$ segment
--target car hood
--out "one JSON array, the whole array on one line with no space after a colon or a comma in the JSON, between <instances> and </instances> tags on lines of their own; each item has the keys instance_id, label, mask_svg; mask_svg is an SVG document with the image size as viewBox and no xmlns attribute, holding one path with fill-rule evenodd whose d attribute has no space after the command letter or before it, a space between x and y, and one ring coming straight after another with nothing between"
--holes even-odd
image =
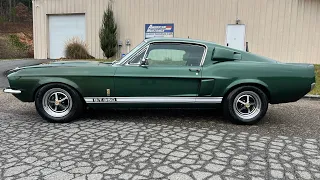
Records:
<instances>
[{"instance_id":1,"label":"car hood","mask_svg":"<svg viewBox=\"0 0 320 180\"><path fill-rule=\"evenodd\" d=\"M83 61L80 60L76 61L55 61L47 63L43 63L41 64L28 66L20 67L15 68L10 70L5 73L8 77L8 75L18 71L21 72L21 70L30 70L34 69L35 70L39 70L49 68L51 69L54 68L64 67L69 68L67 67L73 68L77 68L77 67L81 69L82 68L86 69L88 67L102 67L111 66L112 64L111 62L107 62L105 63L97 61Z\"/></svg>"},{"instance_id":2,"label":"car hood","mask_svg":"<svg viewBox=\"0 0 320 180\"><path fill-rule=\"evenodd\" d=\"M47 63L43 63L41 64L28 66L18 67L14 69L10 70L13 71L24 69L37 68L44 68L61 67L84 67L99 66L103 65L104 66L111 66L112 64L111 62L107 62L91 61L83 61L77 60L79 61L55 61Z\"/></svg>"},{"instance_id":3,"label":"car hood","mask_svg":"<svg viewBox=\"0 0 320 180\"><path fill-rule=\"evenodd\" d=\"M77 60L79 61L56 61L48 63L45 63L33 66L27 66L22 68L33 68L42 67L40 68L47 67L62 67L60 66L67 67L77 67L82 66L80 67L87 66L93 66L106 65L110 65L113 63L105 63L97 61L83 61Z\"/></svg>"}]
</instances>

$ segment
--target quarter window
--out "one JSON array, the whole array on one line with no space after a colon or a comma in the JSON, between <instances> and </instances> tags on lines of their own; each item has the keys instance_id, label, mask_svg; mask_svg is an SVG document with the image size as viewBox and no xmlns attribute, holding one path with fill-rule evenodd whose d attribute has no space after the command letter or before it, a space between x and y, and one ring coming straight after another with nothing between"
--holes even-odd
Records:
<instances>
[{"instance_id":1,"label":"quarter window","mask_svg":"<svg viewBox=\"0 0 320 180\"><path fill-rule=\"evenodd\" d=\"M140 62L144 56L146 51L146 49L143 50L137 54L133 57L131 62L129 63L132 64L136 64L140 63Z\"/></svg>"},{"instance_id":2,"label":"quarter window","mask_svg":"<svg viewBox=\"0 0 320 180\"><path fill-rule=\"evenodd\" d=\"M196 45L183 43L153 43L155 44L150 44L150 45L146 54L146 57L150 66L200 66L200 65L205 49L203 46Z\"/></svg>"}]
</instances>

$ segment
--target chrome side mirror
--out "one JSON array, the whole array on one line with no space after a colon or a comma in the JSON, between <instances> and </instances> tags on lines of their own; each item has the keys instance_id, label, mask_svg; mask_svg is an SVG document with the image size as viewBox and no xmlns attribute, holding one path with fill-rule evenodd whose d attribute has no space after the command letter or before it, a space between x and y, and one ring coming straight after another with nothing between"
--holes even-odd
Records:
<instances>
[{"instance_id":1,"label":"chrome side mirror","mask_svg":"<svg viewBox=\"0 0 320 180\"><path fill-rule=\"evenodd\" d=\"M140 66L145 67L149 65L148 62L148 58L144 58L146 59L142 59L140 63Z\"/></svg>"}]
</instances>

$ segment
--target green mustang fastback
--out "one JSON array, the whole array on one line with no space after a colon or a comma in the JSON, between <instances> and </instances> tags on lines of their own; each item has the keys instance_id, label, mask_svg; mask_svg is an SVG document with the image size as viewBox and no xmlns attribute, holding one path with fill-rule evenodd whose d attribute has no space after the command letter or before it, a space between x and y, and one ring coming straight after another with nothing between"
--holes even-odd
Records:
<instances>
[{"instance_id":1,"label":"green mustang fastback","mask_svg":"<svg viewBox=\"0 0 320 180\"><path fill-rule=\"evenodd\" d=\"M13 69L8 76L10 87L3 90L7 93L12 93L15 97L24 102L34 102L37 110L41 117L51 122L69 122L78 117L87 108L176 108L221 108L228 119L234 124L254 124L264 117L268 108L268 104L273 104L293 102L298 100L312 90L315 85L315 73L314 66L310 64L283 63L261 56L223 46L210 42L189 39L167 38L146 39L120 60L110 63L103 63L95 61L63 61Z\"/></svg>"}]
</instances>

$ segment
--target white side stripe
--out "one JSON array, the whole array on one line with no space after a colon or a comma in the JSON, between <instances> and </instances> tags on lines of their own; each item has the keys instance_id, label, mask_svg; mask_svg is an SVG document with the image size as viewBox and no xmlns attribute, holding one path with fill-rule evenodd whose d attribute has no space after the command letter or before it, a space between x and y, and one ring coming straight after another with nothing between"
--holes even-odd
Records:
<instances>
[{"instance_id":1,"label":"white side stripe","mask_svg":"<svg viewBox=\"0 0 320 180\"><path fill-rule=\"evenodd\" d=\"M86 97L84 98L86 102L87 103L221 103L222 101L222 97Z\"/></svg>"}]
</instances>

